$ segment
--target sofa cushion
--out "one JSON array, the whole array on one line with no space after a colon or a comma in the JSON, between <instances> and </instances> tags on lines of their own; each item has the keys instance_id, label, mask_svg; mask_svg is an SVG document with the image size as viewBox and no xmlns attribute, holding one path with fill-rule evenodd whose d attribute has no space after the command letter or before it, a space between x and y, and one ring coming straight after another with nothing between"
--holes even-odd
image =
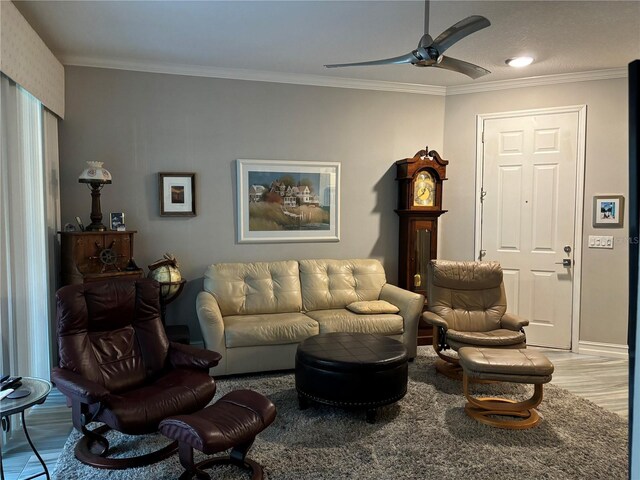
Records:
<instances>
[{"instance_id":1,"label":"sofa cushion","mask_svg":"<svg viewBox=\"0 0 640 480\"><path fill-rule=\"evenodd\" d=\"M340 332L350 332L369 333L385 335L398 335L403 333L404 322L402 316L395 314L357 314L345 309L329 309L307 312L307 315L319 324L319 333Z\"/></svg>"},{"instance_id":2,"label":"sofa cushion","mask_svg":"<svg viewBox=\"0 0 640 480\"><path fill-rule=\"evenodd\" d=\"M514 331L506 329L499 329L483 332L468 332L449 329L446 334L448 341L477 346L497 347L521 344L526 342L526 334L522 331Z\"/></svg>"},{"instance_id":3,"label":"sofa cushion","mask_svg":"<svg viewBox=\"0 0 640 480\"><path fill-rule=\"evenodd\" d=\"M211 265L205 272L204 289L215 296L223 316L234 315L245 315L269 313L277 313L300 312L302 306L301 291L297 261L282 261L280 262L231 263L222 263Z\"/></svg>"},{"instance_id":4,"label":"sofa cushion","mask_svg":"<svg viewBox=\"0 0 640 480\"><path fill-rule=\"evenodd\" d=\"M355 313L360 314L370 314L397 313L399 312L399 308L392 304L386 301L382 300L375 300L371 301L362 301L354 302L346 306L347 309Z\"/></svg>"},{"instance_id":5,"label":"sofa cushion","mask_svg":"<svg viewBox=\"0 0 640 480\"><path fill-rule=\"evenodd\" d=\"M378 300L382 286L387 282L383 266L378 260L372 259L342 260L325 260L300 260L299 265L304 311L313 311L338 308L342 309L352 302Z\"/></svg>"},{"instance_id":6,"label":"sofa cushion","mask_svg":"<svg viewBox=\"0 0 640 480\"><path fill-rule=\"evenodd\" d=\"M278 314L240 315L223 317L224 325L225 344L227 348L283 344L298 343L310 336L320 333L318 323L309 317L301 313L282 313Z\"/></svg>"}]
</instances>

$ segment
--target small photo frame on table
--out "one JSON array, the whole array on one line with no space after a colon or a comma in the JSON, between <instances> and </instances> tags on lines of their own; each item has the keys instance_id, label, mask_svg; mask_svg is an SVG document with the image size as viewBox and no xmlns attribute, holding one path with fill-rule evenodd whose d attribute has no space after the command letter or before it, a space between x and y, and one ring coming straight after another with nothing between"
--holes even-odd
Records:
<instances>
[{"instance_id":1,"label":"small photo frame on table","mask_svg":"<svg viewBox=\"0 0 640 480\"><path fill-rule=\"evenodd\" d=\"M600 195L594 196L593 217L593 227L598 228L619 228L623 226L624 208L624 195Z\"/></svg>"},{"instance_id":2,"label":"small photo frame on table","mask_svg":"<svg viewBox=\"0 0 640 480\"><path fill-rule=\"evenodd\" d=\"M160 207L160 216L196 216L195 191L195 173L162 172L158 174Z\"/></svg>"},{"instance_id":3,"label":"small photo frame on table","mask_svg":"<svg viewBox=\"0 0 640 480\"><path fill-rule=\"evenodd\" d=\"M125 219L124 221L125 214L122 212L110 212L110 224L111 230L120 231L125 230Z\"/></svg>"}]
</instances>

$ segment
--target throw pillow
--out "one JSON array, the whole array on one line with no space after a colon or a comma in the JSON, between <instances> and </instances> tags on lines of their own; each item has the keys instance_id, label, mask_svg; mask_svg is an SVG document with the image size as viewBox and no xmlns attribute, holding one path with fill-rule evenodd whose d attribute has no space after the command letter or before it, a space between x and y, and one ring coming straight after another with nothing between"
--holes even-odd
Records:
<instances>
[{"instance_id":1,"label":"throw pillow","mask_svg":"<svg viewBox=\"0 0 640 480\"><path fill-rule=\"evenodd\" d=\"M399 312L399 308L389 302L382 300L377 300L373 301L356 301L346 306L347 309L355 313L362 314L376 314L395 313Z\"/></svg>"}]
</instances>

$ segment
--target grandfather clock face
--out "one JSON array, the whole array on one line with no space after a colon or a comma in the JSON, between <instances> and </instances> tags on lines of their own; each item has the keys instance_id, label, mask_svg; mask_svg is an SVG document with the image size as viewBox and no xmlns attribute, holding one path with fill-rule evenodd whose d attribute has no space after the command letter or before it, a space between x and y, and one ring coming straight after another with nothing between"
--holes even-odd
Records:
<instances>
[{"instance_id":1,"label":"grandfather clock face","mask_svg":"<svg viewBox=\"0 0 640 480\"><path fill-rule=\"evenodd\" d=\"M436 183L434 177L430 172L423 170L418 173L414 180L413 197L413 206L435 206L436 188Z\"/></svg>"}]
</instances>

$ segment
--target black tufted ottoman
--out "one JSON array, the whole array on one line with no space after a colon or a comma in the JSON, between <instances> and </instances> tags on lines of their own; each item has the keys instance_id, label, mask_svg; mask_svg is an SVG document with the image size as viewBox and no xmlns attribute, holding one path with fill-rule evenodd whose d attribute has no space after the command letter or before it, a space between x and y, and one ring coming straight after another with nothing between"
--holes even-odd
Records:
<instances>
[{"instance_id":1,"label":"black tufted ottoman","mask_svg":"<svg viewBox=\"0 0 640 480\"><path fill-rule=\"evenodd\" d=\"M312 336L300 343L296 355L295 378L300 408L307 408L309 400L335 406L365 408L368 422L373 424L377 407L393 403L405 396L407 390L408 360L406 349L401 342L385 336L361 333L328 333Z\"/></svg>"},{"instance_id":2,"label":"black tufted ottoman","mask_svg":"<svg viewBox=\"0 0 640 480\"><path fill-rule=\"evenodd\" d=\"M159 431L167 437L178 441L180 462L185 469L184 473L180 476L180 480L189 480L195 475L200 479L210 479L210 476L202 470L213 465L230 463L252 470L252 480L261 480L263 476L263 468L256 462L245 457L254 442L256 435L272 423L276 416L276 409L271 401L259 393L249 390L236 390L225 395L215 403L193 414L173 416L163 420L159 426ZM211 458L194 465L193 454L194 448L206 454L213 454L232 448L229 456Z\"/></svg>"}]
</instances>

